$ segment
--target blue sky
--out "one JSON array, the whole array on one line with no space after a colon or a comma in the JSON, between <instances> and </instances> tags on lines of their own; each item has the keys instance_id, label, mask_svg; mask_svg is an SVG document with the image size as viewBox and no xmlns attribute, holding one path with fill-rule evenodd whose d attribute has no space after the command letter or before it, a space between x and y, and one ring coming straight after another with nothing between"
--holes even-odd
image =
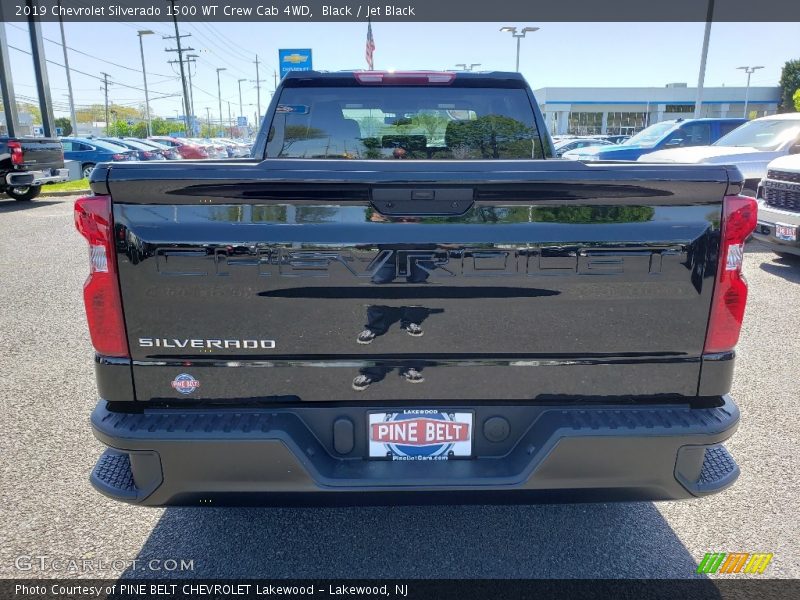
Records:
<instances>
[{"instance_id":1,"label":"blue sky","mask_svg":"<svg viewBox=\"0 0 800 600\"><path fill-rule=\"evenodd\" d=\"M542 23L507 23L542 27L522 41L520 69L534 88L553 86L661 86L672 81L696 85L704 23ZM193 35L183 41L200 55L194 74L196 113L204 116L209 106L213 119L218 114L216 67L227 68L221 75L224 118L230 100L233 114L239 113L238 78L249 80L242 83L244 111L252 120L256 103L254 54L262 61L262 111L266 106L273 88L278 48L313 48L314 68L331 70L365 68L364 51L366 31L365 23L181 23L181 33ZM514 70L515 40L498 29L506 23L377 23L372 23L376 43L375 64L376 69L450 69L457 63L480 63L485 70ZM764 65L752 78L751 85L776 85L785 60L800 58L800 23L714 23L712 30L706 77L706 86L742 86L746 76L735 68L741 65ZM145 100L143 92L134 88L143 88L137 29L150 29L169 35L174 33L172 23L65 23L67 45L85 54L70 51L70 67L97 76L103 71L111 74L110 101L137 106ZM180 79L166 61L176 57L163 51L175 42L156 35L143 37L152 108L157 115L174 116L181 105L179 96L156 98L180 92ZM36 97L29 56L11 49L14 81L18 97ZM77 104L102 103L101 82L86 75L72 74ZM50 64L48 70L57 116L66 115L66 80L63 67ZM24 25L6 23L9 43L24 50L31 49ZM45 42L47 58L63 64L60 45ZM61 40L57 23L42 23L43 32L46 38ZM101 61L113 61L127 70Z\"/></svg>"}]
</instances>

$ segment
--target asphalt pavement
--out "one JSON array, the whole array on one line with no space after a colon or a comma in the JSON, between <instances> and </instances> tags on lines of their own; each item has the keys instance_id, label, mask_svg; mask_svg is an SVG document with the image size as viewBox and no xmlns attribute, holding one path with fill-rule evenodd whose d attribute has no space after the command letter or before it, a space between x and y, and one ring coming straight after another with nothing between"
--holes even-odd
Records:
<instances>
[{"instance_id":1,"label":"asphalt pavement","mask_svg":"<svg viewBox=\"0 0 800 600\"><path fill-rule=\"evenodd\" d=\"M738 482L728 491L702 500L681 502L510 506L456 506L337 508L138 508L106 499L91 488L87 476L103 448L92 436L87 418L96 401L92 353L84 318L81 289L88 268L87 246L74 229L70 196L24 203L0 200L0 505L0 577L78 577L157 576L299 578L626 577L693 578L696 566L706 552L773 552L769 576L799 578L800 430L796 377L800 363L800 263L780 259L754 242L744 260L750 295L732 392L742 412L740 429L727 445L743 471ZM192 561L181 572L170 561Z\"/></svg>"}]
</instances>

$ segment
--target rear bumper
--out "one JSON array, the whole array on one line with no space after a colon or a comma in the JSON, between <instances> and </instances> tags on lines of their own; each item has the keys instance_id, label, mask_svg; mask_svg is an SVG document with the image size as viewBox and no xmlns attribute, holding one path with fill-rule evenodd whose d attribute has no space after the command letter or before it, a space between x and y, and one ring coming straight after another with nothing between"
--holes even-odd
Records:
<instances>
[{"instance_id":1,"label":"rear bumper","mask_svg":"<svg viewBox=\"0 0 800 600\"><path fill-rule=\"evenodd\" d=\"M69 178L69 169L63 169L50 169L39 171L31 171L11 172L6 175L6 184L12 187L36 185L42 185L48 183L66 182Z\"/></svg>"},{"instance_id":2,"label":"rear bumper","mask_svg":"<svg viewBox=\"0 0 800 600\"><path fill-rule=\"evenodd\" d=\"M434 462L366 461L366 407L301 407L266 409L149 409L137 414L112 412L102 400L91 415L95 436L109 447L90 476L94 487L111 498L143 505L296 504L466 502L620 500L658 500L692 498L720 491L734 482L739 470L721 443L735 432L740 414L730 397L724 396L714 407L692 408L687 405L519 406L471 406L475 413L475 459ZM506 440L488 441L484 422L497 415L507 419L511 426Z\"/></svg>"}]
</instances>

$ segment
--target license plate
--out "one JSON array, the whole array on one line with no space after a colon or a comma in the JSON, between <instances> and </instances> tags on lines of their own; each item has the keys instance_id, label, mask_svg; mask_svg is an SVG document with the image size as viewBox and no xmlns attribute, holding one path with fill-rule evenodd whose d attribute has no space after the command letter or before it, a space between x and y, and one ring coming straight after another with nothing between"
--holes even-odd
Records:
<instances>
[{"instance_id":1,"label":"license plate","mask_svg":"<svg viewBox=\"0 0 800 600\"><path fill-rule=\"evenodd\" d=\"M453 458L469 458L472 454L472 447L474 415L470 412L453 412L431 409L410 409L401 411L369 413L368 426L369 458L410 461L445 460Z\"/></svg>"},{"instance_id":2,"label":"license plate","mask_svg":"<svg viewBox=\"0 0 800 600\"><path fill-rule=\"evenodd\" d=\"M797 227L792 225L776 224L775 227L775 234L777 238L782 240L789 241L797 241Z\"/></svg>"}]
</instances>

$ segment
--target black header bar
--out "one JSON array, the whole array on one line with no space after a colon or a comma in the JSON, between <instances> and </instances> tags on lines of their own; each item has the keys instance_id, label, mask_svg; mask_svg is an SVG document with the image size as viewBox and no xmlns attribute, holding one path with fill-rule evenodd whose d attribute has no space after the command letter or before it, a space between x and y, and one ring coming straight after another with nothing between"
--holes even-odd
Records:
<instances>
[{"instance_id":1,"label":"black header bar","mask_svg":"<svg viewBox=\"0 0 800 600\"><path fill-rule=\"evenodd\" d=\"M347 22L372 20L378 22L508 22L509 26L521 22L702 22L706 20L709 1L714 1L713 22L775 22L800 21L800 2L792 0L670 0L659 2L644 0L344 0L324 2L317 0L176 0L174 9L180 21L241 22ZM171 3L166 0L61 0L60 9L58 0L33 0L29 3L24 0L2 0L2 21L25 21L31 12L40 21L57 21L60 14L65 22L148 22L167 21L173 18ZM753 30L753 39L757 39L757 30Z\"/></svg>"}]
</instances>

